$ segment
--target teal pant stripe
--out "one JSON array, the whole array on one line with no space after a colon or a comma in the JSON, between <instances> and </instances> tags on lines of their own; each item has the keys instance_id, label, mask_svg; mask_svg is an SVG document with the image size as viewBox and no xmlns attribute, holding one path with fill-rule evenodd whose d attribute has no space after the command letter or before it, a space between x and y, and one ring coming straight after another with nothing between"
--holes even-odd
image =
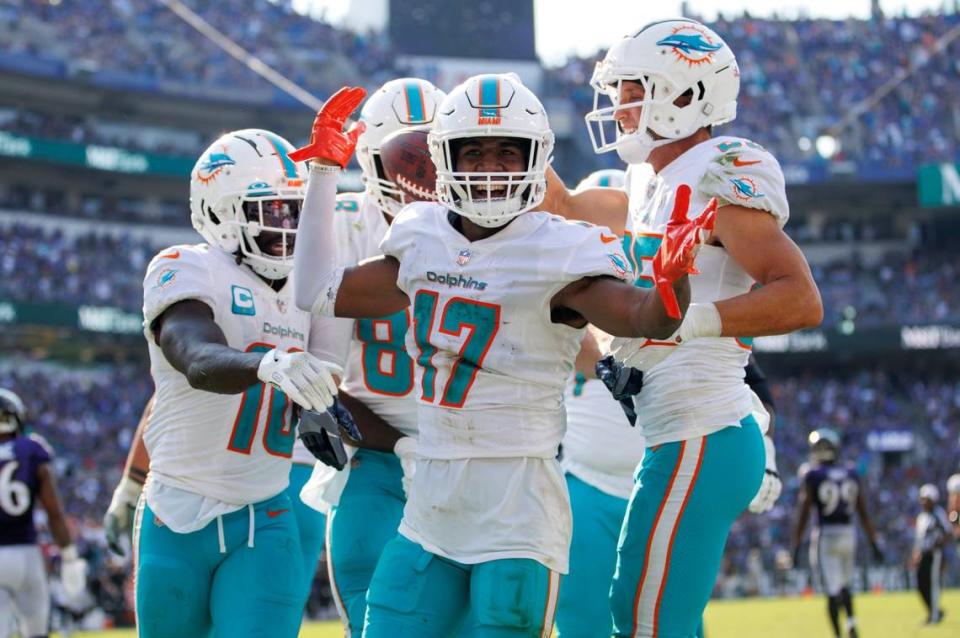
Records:
<instances>
[{"instance_id":1,"label":"teal pant stripe","mask_svg":"<svg viewBox=\"0 0 960 638\"><path fill-rule=\"evenodd\" d=\"M145 504L138 525L136 577L136 602L139 636L143 638L269 638L291 638L297 635L304 602L302 594L303 564L298 532L287 494L282 494L255 505L254 548L248 547L249 515L247 507L222 517L226 553L221 553L216 520L196 532L181 535L169 530Z\"/></svg>"},{"instance_id":2,"label":"teal pant stripe","mask_svg":"<svg viewBox=\"0 0 960 638\"><path fill-rule=\"evenodd\" d=\"M605 493L568 473L566 477L569 492L573 518L573 531L570 555L569 574L565 576L559 595L556 621L558 638L592 638L611 635L613 630L609 594L616 565L617 545L628 501Z\"/></svg>"},{"instance_id":3,"label":"teal pant stripe","mask_svg":"<svg viewBox=\"0 0 960 638\"><path fill-rule=\"evenodd\" d=\"M327 551L333 592L346 618L342 619L353 637L361 636L366 610L366 596L373 574L384 548L396 535L406 502L402 486L402 469L398 458L393 454L360 449L352 460L351 471L338 505L330 513Z\"/></svg>"},{"instance_id":4,"label":"teal pant stripe","mask_svg":"<svg viewBox=\"0 0 960 638\"><path fill-rule=\"evenodd\" d=\"M661 638L690 638L694 636L716 579L730 527L756 494L763 476L765 459L762 435L753 417L746 417L740 425L726 428L707 436L648 448L638 473L638 480L630 499L619 542L617 565L611 589L611 606L616 636L657 636Z\"/></svg>"},{"instance_id":5,"label":"teal pant stripe","mask_svg":"<svg viewBox=\"0 0 960 638\"><path fill-rule=\"evenodd\" d=\"M542 638L550 636L560 578L557 573L531 559L507 559L467 565L443 558L426 551L419 545L397 534L385 548L370 585L366 620L363 638L445 638L468 635L472 638ZM464 627L469 609L471 627Z\"/></svg>"},{"instance_id":6,"label":"teal pant stripe","mask_svg":"<svg viewBox=\"0 0 960 638\"><path fill-rule=\"evenodd\" d=\"M286 492L291 502L299 533L304 568L303 593L304 600L308 600L313 584L321 552L323 548L326 523L326 518L324 514L305 504L300 498L300 492L312 473L312 466L293 463L289 477L289 485Z\"/></svg>"}]
</instances>

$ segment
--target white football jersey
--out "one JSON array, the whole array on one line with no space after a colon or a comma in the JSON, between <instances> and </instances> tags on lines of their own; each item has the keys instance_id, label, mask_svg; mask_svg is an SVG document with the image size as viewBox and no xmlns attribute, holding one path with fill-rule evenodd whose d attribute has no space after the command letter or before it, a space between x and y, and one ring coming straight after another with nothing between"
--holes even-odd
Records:
<instances>
[{"instance_id":1,"label":"white football jersey","mask_svg":"<svg viewBox=\"0 0 960 638\"><path fill-rule=\"evenodd\" d=\"M631 426L620 405L602 382L594 378L581 383L571 380L567 387L564 398L567 416L567 430L562 442L563 448L561 463L564 470L605 493L624 499L629 498L634 482L634 471L644 456L645 440L641 428Z\"/></svg>"},{"instance_id":2,"label":"white football jersey","mask_svg":"<svg viewBox=\"0 0 960 638\"><path fill-rule=\"evenodd\" d=\"M353 322L353 332L342 387L350 395L360 400L376 414L406 435L417 436L417 410L414 398L414 361L406 352L405 339L411 318L410 309L405 310L380 319L358 319ZM338 194L335 217L338 245L342 251L339 262L345 266L353 266L366 259L381 255L380 243L390 227L381 211L362 193Z\"/></svg>"},{"instance_id":3,"label":"white football jersey","mask_svg":"<svg viewBox=\"0 0 960 638\"><path fill-rule=\"evenodd\" d=\"M149 264L144 282L144 322L157 398L143 438L150 456L151 487L147 491L148 502L160 518L178 532L189 526L198 528L217 515L270 498L286 488L296 433L291 419L293 403L280 391L259 382L241 394L219 394L192 389L184 375L172 367L153 338L152 322L174 303L193 298L209 306L230 347L245 352L265 352L275 347L288 351L308 350L324 360L342 364L336 355L345 336L338 336L331 320L314 318L294 306L291 281L278 292L223 250L201 244L173 246L157 255ZM207 500L189 513L193 505L183 502L184 491ZM172 495L167 503L160 494Z\"/></svg>"},{"instance_id":4,"label":"white football jersey","mask_svg":"<svg viewBox=\"0 0 960 638\"><path fill-rule=\"evenodd\" d=\"M400 262L398 285L410 298L414 325L407 335L407 350L417 359L416 392L419 399L419 456L418 466L400 532L434 552L465 563L512 557L530 557L557 571L566 572L570 527L569 503L556 457L564 429L563 391L585 330L551 322L550 303L555 294L572 282L595 275L627 278L629 267L617 241L605 229L569 222L544 212L523 213L499 233L472 243L451 226L445 206L418 202L405 208L397 217L380 248Z\"/></svg>"},{"instance_id":5,"label":"white football jersey","mask_svg":"<svg viewBox=\"0 0 960 638\"><path fill-rule=\"evenodd\" d=\"M781 227L786 224L789 214L783 174L777 160L760 146L746 139L726 136L708 140L688 150L653 177L640 167L630 167L628 174L629 214L624 242L625 252L638 273L635 285L652 288L651 261L661 242L663 231L678 198L689 197L688 215L692 218L701 214L711 197L718 197L721 206L731 204L756 209L759 214L772 214ZM752 339L722 337L694 339L678 346L666 345L654 347L675 347L676 351L645 374L643 391L636 398L638 424L642 426L649 446L706 435L739 422L754 410L753 394L744 381L744 370L752 345ZM747 293L755 283L722 247L707 245L700 250L695 263L700 274L690 276L692 302L712 302Z\"/></svg>"}]
</instances>

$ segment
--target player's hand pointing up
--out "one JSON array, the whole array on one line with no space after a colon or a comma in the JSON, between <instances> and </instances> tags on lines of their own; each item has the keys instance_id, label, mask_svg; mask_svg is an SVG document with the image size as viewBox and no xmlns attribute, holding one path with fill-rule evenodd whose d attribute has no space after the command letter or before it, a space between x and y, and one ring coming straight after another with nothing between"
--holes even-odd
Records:
<instances>
[{"instance_id":1,"label":"player's hand pointing up","mask_svg":"<svg viewBox=\"0 0 960 638\"><path fill-rule=\"evenodd\" d=\"M348 118L364 99L366 92L362 87L343 87L328 99L315 118L310 141L306 146L289 153L290 159L297 161L314 160L333 165L338 165L342 168L346 166L355 148L359 137L365 129L364 122L355 122L347 132L343 131L344 124Z\"/></svg>"}]
</instances>

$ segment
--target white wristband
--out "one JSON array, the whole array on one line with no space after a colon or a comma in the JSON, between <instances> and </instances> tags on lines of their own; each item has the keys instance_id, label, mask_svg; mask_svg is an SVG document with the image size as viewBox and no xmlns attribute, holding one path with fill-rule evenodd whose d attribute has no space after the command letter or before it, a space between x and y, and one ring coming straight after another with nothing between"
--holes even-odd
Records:
<instances>
[{"instance_id":1,"label":"white wristband","mask_svg":"<svg viewBox=\"0 0 960 638\"><path fill-rule=\"evenodd\" d=\"M65 561L76 561L79 557L79 553L74 543L65 547L60 548L60 552L61 558Z\"/></svg>"},{"instance_id":2,"label":"white wristband","mask_svg":"<svg viewBox=\"0 0 960 638\"><path fill-rule=\"evenodd\" d=\"M693 303L689 306L680 329L680 335L681 341L702 337L721 337L722 327L720 315L714 303Z\"/></svg>"},{"instance_id":3,"label":"white wristband","mask_svg":"<svg viewBox=\"0 0 960 638\"><path fill-rule=\"evenodd\" d=\"M312 161L310 163L310 169L311 173L321 174L326 173L339 173L343 170L337 165L329 165L318 163L320 162Z\"/></svg>"}]
</instances>

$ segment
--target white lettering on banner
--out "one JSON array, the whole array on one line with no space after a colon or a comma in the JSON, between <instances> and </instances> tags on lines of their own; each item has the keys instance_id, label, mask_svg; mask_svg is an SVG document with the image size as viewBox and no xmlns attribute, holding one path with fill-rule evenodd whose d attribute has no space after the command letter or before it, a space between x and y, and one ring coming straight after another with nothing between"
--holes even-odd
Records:
<instances>
[{"instance_id":1,"label":"white lettering on banner","mask_svg":"<svg viewBox=\"0 0 960 638\"><path fill-rule=\"evenodd\" d=\"M11 323L16 321L17 317L16 309L14 305L8 302L0 303L0 323Z\"/></svg>"},{"instance_id":2,"label":"white lettering on banner","mask_svg":"<svg viewBox=\"0 0 960 638\"><path fill-rule=\"evenodd\" d=\"M941 205L951 205L960 203L960 175L955 164L949 163L944 163L939 165L939 169L941 177L942 191Z\"/></svg>"},{"instance_id":3,"label":"white lettering on banner","mask_svg":"<svg viewBox=\"0 0 960 638\"><path fill-rule=\"evenodd\" d=\"M32 145L29 139L9 134L10 133L0 132L0 155L16 157L26 157L30 155L32 151Z\"/></svg>"},{"instance_id":4,"label":"white lettering on banner","mask_svg":"<svg viewBox=\"0 0 960 638\"><path fill-rule=\"evenodd\" d=\"M118 148L93 145L88 145L86 149L86 158L87 164L94 168L105 170L132 173L145 173L149 168L149 163L145 155L131 153Z\"/></svg>"},{"instance_id":5,"label":"white lettering on banner","mask_svg":"<svg viewBox=\"0 0 960 638\"><path fill-rule=\"evenodd\" d=\"M817 352L827 350L829 345L825 334L818 330L790 333L792 334L760 337L754 340L754 348L759 352Z\"/></svg>"},{"instance_id":6,"label":"white lettering on banner","mask_svg":"<svg viewBox=\"0 0 960 638\"><path fill-rule=\"evenodd\" d=\"M933 325L931 326L905 326L901 328L901 347L909 350L926 350L952 348L960 348L960 329L945 325Z\"/></svg>"},{"instance_id":7,"label":"white lettering on banner","mask_svg":"<svg viewBox=\"0 0 960 638\"><path fill-rule=\"evenodd\" d=\"M78 324L81 329L97 332L134 334L142 331L142 318L137 315L126 313L119 309L110 307L80 306L78 310Z\"/></svg>"}]
</instances>

